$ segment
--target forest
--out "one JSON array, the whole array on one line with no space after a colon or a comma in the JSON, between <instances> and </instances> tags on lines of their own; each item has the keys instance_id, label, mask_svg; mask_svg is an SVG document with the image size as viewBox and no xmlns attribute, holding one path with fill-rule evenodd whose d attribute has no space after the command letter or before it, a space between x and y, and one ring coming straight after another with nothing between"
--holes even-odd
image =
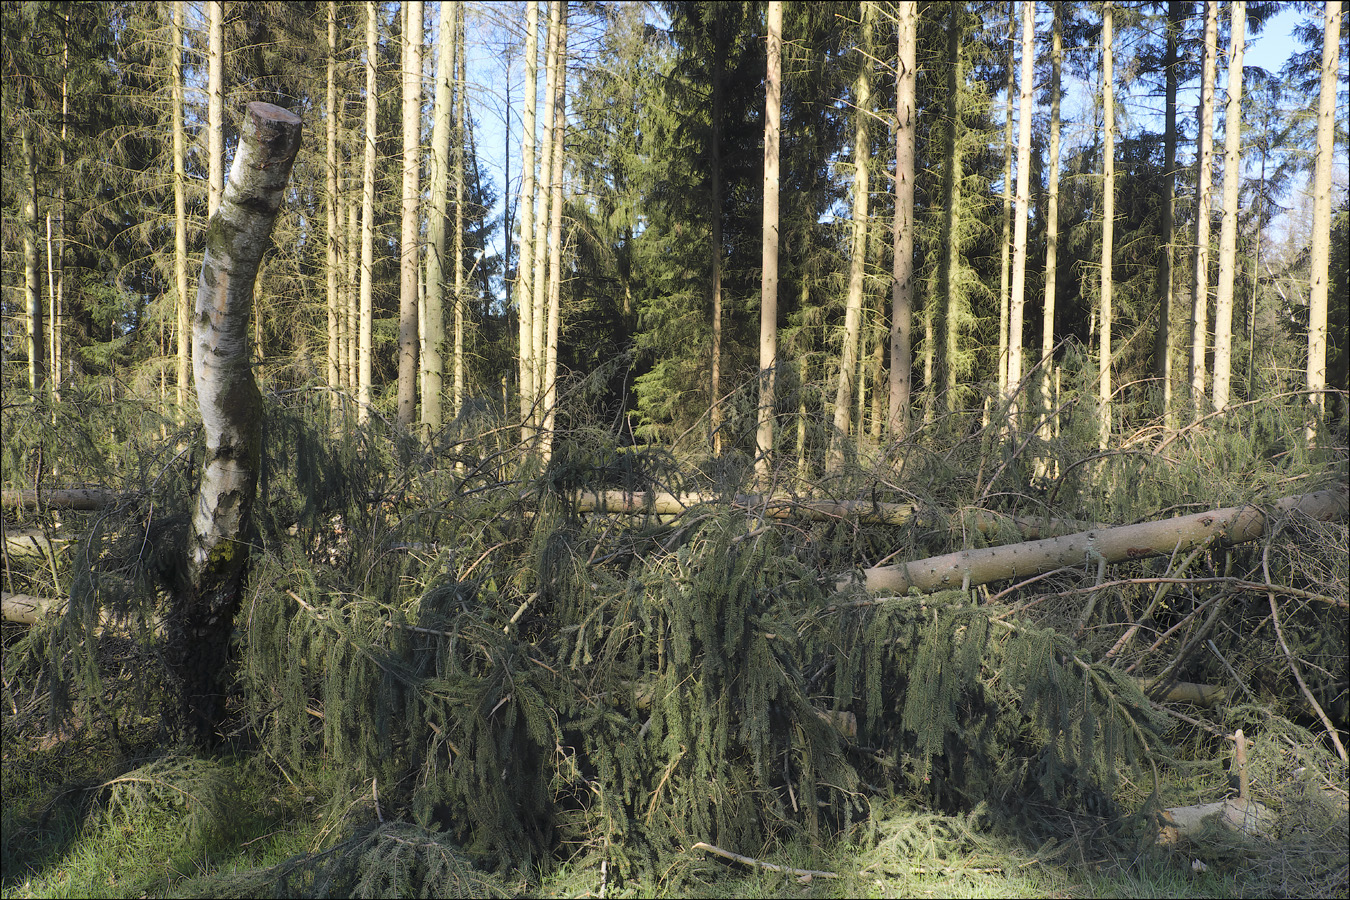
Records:
<instances>
[{"instance_id":1,"label":"forest","mask_svg":"<svg viewBox=\"0 0 1350 900\"><path fill-rule=\"evenodd\" d=\"M0 6L3 278L0 289L0 547L3 551L2 896L1112 896L1343 897L1350 888L1350 42L1339 1L500 0L493 2L6 0ZM1288 47L1275 65L1254 65L1254 46Z\"/></svg>"}]
</instances>

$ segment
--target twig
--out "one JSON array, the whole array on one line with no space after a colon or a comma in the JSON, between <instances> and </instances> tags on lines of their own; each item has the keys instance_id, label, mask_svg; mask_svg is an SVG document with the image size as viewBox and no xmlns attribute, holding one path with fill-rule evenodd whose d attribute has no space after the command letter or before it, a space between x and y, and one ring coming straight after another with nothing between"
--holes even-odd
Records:
<instances>
[{"instance_id":1,"label":"twig","mask_svg":"<svg viewBox=\"0 0 1350 900\"><path fill-rule=\"evenodd\" d=\"M825 878L839 878L838 873L826 871L801 869L787 867L765 862L754 858L727 851L701 841L692 845L691 849L701 849L735 862L772 871L790 874L804 880L818 876Z\"/></svg>"}]
</instances>

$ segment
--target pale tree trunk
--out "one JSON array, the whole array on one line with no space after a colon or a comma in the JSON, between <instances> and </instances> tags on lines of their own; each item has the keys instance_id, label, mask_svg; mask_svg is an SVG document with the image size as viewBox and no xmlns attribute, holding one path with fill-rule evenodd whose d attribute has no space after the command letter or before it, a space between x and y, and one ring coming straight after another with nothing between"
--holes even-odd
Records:
<instances>
[{"instance_id":1,"label":"pale tree trunk","mask_svg":"<svg viewBox=\"0 0 1350 900\"><path fill-rule=\"evenodd\" d=\"M1002 223L1000 247L999 341L997 373L997 388L1000 396L1005 396L1008 389L1010 322L1010 251L1012 240L1011 227L1014 200L1013 183L1013 122L1014 70L1013 66L1018 3L1009 1L1007 15L1005 109L1003 194L1001 213ZM1034 1L1031 5L1034 16Z\"/></svg>"},{"instance_id":2,"label":"pale tree trunk","mask_svg":"<svg viewBox=\"0 0 1350 900\"><path fill-rule=\"evenodd\" d=\"M723 213L721 175L721 128L724 102L723 75L726 46L723 32L721 3L711 7L715 23L711 87L712 99L710 150L711 162L710 166L711 280L712 331L710 357L710 433L714 457L720 457L722 448L721 369L722 349L722 266L723 248L722 219Z\"/></svg>"},{"instance_id":3,"label":"pale tree trunk","mask_svg":"<svg viewBox=\"0 0 1350 900\"><path fill-rule=\"evenodd\" d=\"M1018 122L1016 190L1016 207L1014 225L1008 335L1008 367L1006 380L1009 423L1015 423L1017 416L1017 399L1015 393L1022 376L1022 336L1025 302L1025 288L1028 253L1027 240L1030 205L1030 172L1032 117L1032 99L1034 88L1034 32L1035 2L1022 3L1021 65Z\"/></svg>"},{"instance_id":4,"label":"pale tree trunk","mask_svg":"<svg viewBox=\"0 0 1350 900\"><path fill-rule=\"evenodd\" d=\"M533 306L535 215L535 140L537 95L538 19L538 3L534 0L526 0L525 93L523 103L522 156L522 180L520 198L520 234L518 245L516 293L518 310L519 378L519 396L523 443L528 443L532 433L531 424L535 399L535 362L533 352Z\"/></svg>"},{"instance_id":5,"label":"pale tree trunk","mask_svg":"<svg viewBox=\"0 0 1350 900\"><path fill-rule=\"evenodd\" d=\"M443 298L445 282L446 228L452 120L452 98L456 43L453 38L458 1L440 4L439 31L430 161L430 208L428 216L428 250L426 260L426 292L424 328L422 332L422 418L428 437L443 425L441 397L444 368L442 349L444 334Z\"/></svg>"},{"instance_id":6,"label":"pale tree trunk","mask_svg":"<svg viewBox=\"0 0 1350 900\"><path fill-rule=\"evenodd\" d=\"M327 315L327 360L326 375L332 407L336 410L339 402L337 392L340 387L340 356L339 243L339 187L337 137L340 114L337 98L336 73L338 47L337 34L337 0L329 0L327 11L328 47L326 94L327 156L327 223L328 235L326 259Z\"/></svg>"},{"instance_id":7,"label":"pale tree trunk","mask_svg":"<svg viewBox=\"0 0 1350 900\"><path fill-rule=\"evenodd\" d=\"M193 351L194 374L204 429L206 455L188 537L184 586L176 591L166 622L165 662L177 693L179 725L197 746L214 745L221 720L230 642L243 591L253 527L252 515L262 450L262 398L254 380L248 346L255 277L280 206L300 142L301 120L295 113L257 101L248 105L226 193L208 225L206 251L200 276L194 320Z\"/></svg>"},{"instance_id":8,"label":"pale tree trunk","mask_svg":"<svg viewBox=\"0 0 1350 900\"><path fill-rule=\"evenodd\" d=\"M556 81L556 66L558 26L562 4L550 3L545 55L545 86L543 104L544 113L540 134L540 164L537 188L539 196L534 252L532 357L535 361L533 390L535 401L532 411L534 429L542 429L544 416L546 372L545 336L547 323L546 308L548 285L548 267L549 207L552 191L550 183L553 169L554 135L553 121L555 108L553 100Z\"/></svg>"},{"instance_id":9,"label":"pale tree trunk","mask_svg":"<svg viewBox=\"0 0 1350 900\"><path fill-rule=\"evenodd\" d=\"M1112 380L1111 375L1112 349L1112 295L1113 281L1112 268L1115 197L1114 192L1114 143L1115 139L1113 77L1113 3L1108 0L1103 6L1102 47L1102 81L1104 124L1103 177L1103 212L1100 297L1099 415L1099 447L1104 450L1109 444L1111 429Z\"/></svg>"},{"instance_id":10,"label":"pale tree trunk","mask_svg":"<svg viewBox=\"0 0 1350 900\"><path fill-rule=\"evenodd\" d=\"M1177 134L1176 123L1178 79L1177 37L1182 27L1184 8L1181 2L1174 0L1168 4L1165 58L1164 163L1161 217L1161 246L1158 263L1159 312L1154 351L1154 371L1161 384L1161 411L1167 428L1173 425L1172 338L1170 323L1174 296L1175 191Z\"/></svg>"},{"instance_id":11,"label":"pale tree trunk","mask_svg":"<svg viewBox=\"0 0 1350 900\"><path fill-rule=\"evenodd\" d=\"M356 195L357 179L350 172L345 179L345 200L347 213L346 250L346 278L344 282L347 302L346 325L346 389L355 396L360 382L359 366L360 352L361 293L359 288L361 277L361 254L360 204ZM358 130L354 124L351 129L348 144L351 162L356 159L356 143Z\"/></svg>"},{"instance_id":12,"label":"pale tree trunk","mask_svg":"<svg viewBox=\"0 0 1350 900\"><path fill-rule=\"evenodd\" d=\"M187 227L184 110L184 91L182 63L185 15L185 3L181 0L173 3L172 24L171 69L171 87L173 130L173 160L175 203L175 247L174 270L177 299L177 357L176 402L180 422L186 421L191 359L191 306L188 296Z\"/></svg>"},{"instance_id":13,"label":"pale tree trunk","mask_svg":"<svg viewBox=\"0 0 1350 900\"><path fill-rule=\"evenodd\" d=\"M1313 228L1310 259L1310 277L1308 355L1306 376L1311 416L1306 427L1310 442L1315 438L1317 425L1324 412L1324 392L1326 384L1326 351L1328 316L1328 285L1330 273L1331 186L1334 151L1336 99L1341 15L1341 4L1335 0L1327 0L1324 13L1325 25L1317 126L1317 139L1313 191Z\"/></svg>"},{"instance_id":14,"label":"pale tree trunk","mask_svg":"<svg viewBox=\"0 0 1350 900\"><path fill-rule=\"evenodd\" d=\"M456 83L453 102L455 107L456 121L453 164L455 189L454 241L453 246L454 276L453 321L454 335L453 410L457 417L463 409L465 382L464 350L465 330L464 213L465 171L466 165L464 151L467 115L465 32L463 18L463 6L459 5L456 12L453 30L457 50Z\"/></svg>"},{"instance_id":15,"label":"pale tree trunk","mask_svg":"<svg viewBox=\"0 0 1350 900\"><path fill-rule=\"evenodd\" d=\"M21 144L25 177L23 199L23 225L22 229L26 331L28 359L28 375L30 389L35 396L45 388L46 374L44 323L39 272L37 184L38 170L36 150L30 123L24 122L21 126Z\"/></svg>"},{"instance_id":16,"label":"pale tree trunk","mask_svg":"<svg viewBox=\"0 0 1350 900\"><path fill-rule=\"evenodd\" d=\"M1039 435L1047 444L1052 438L1052 412L1055 406L1055 393L1053 389L1053 355L1055 343L1055 321L1059 233L1058 228L1058 207L1060 172L1061 102L1063 49L1062 42L1062 3L1053 3L1050 94L1049 169L1047 179L1046 232L1046 254L1042 319L1041 359L1039 377L1042 419ZM1038 461L1038 474L1045 477L1052 474L1053 456L1048 453L1043 461Z\"/></svg>"},{"instance_id":17,"label":"pale tree trunk","mask_svg":"<svg viewBox=\"0 0 1350 900\"><path fill-rule=\"evenodd\" d=\"M946 73L945 125L942 138L942 178L940 207L943 211L939 243L941 257L938 264L935 306L930 322L936 340L926 342L934 347L933 374L937 382L934 396L942 395L944 411L954 413L956 402L956 368L959 333L955 309L957 302L957 276L960 265L961 158L958 144L959 86L963 77L961 45L962 35L960 5L953 4L949 7L947 58L943 61Z\"/></svg>"},{"instance_id":18,"label":"pale tree trunk","mask_svg":"<svg viewBox=\"0 0 1350 900\"><path fill-rule=\"evenodd\" d=\"M759 355L759 395L758 399L755 466L757 478L766 485L772 469L777 351L777 306L779 239L779 157L782 75L782 0L769 0L767 11L767 73L765 85L765 115L762 226L762 265Z\"/></svg>"},{"instance_id":19,"label":"pale tree trunk","mask_svg":"<svg viewBox=\"0 0 1350 900\"><path fill-rule=\"evenodd\" d=\"M562 219L564 143L566 124L566 85L568 9L566 3L554 4L558 32L553 75L553 130L551 159L552 163L549 238L548 304L545 356L542 459L546 464L551 456L557 399L557 358L562 272Z\"/></svg>"},{"instance_id":20,"label":"pale tree trunk","mask_svg":"<svg viewBox=\"0 0 1350 900\"><path fill-rule=\"evenodd\" d=\"M1241 107L1243 88L1242 72L1246 24L1245 0L1233 0L1230 4L1230 49L1228 63L1228 84L1226 100L1223 202L1224 206L1219 247L1219 267L1215 314L1214 366L1212 390L1214 410L1225 410L1229 400L1232 359L1231 355L1234 282L1238 263L1237 246L1237 226L1241 168Z\"/></svg>"},{"instance_id":21,"label":"pale tree trunk","mask_svg":"<svg viewBox=\"0 0 1350 900\"><path fill-rule=\"evenodd\" d=\"M868 228L869 175L870 154L869 121L871 113L871 37L874 3L864 0L862 7L862 30L860 42L860 66L855 85L855 139L853 151L855 174L853 189L852 233L850 268L841 359L834 411L830 450L827 459L827 468L836 469L843 463L844 443L849 436L855 372L859 352Z\"/></svg>"},{"instance_id":22,"label":"pale tree trunk","mask_svg":"<svg viewBox=\"0 0 1350 900\"><path fill-rule=\"evenodd\" d=\"M378 4L371 3L367 5L366 80L366 97L363 178L358 368L358 422L368 422L372 397L373 315L373 285L372 278L374 233L373 229L378 99L377 82Z\"/></svg>"},{"instance_id":23,"label":"pale tree trunk","mask_svg":"<svg viewBox=\"0 0 1350 900\"><path fill-rule=\"evenodd\" d=\"M1206 0L1206 13L1198 143L1198 165L1196 215L1196 242L1191 325L1192 329L1189 374L1192 417L1201 415L1205 393L1208 314L1208 282L1212 165L1212 144L1214 91L1217 48L1217 0Z\"/></svg>"},{"instance_id":24,"label":"pale tree trunk","mask_svg":"<svg viewBox=\"0 0 1350 900\"><path fill-rule=\"evenodd\" d=\"M69 121L69 11L62 13L63 48L62 53L61 110L61 144L58 154L56 193L55 235L48 250L48 267L55 272L51 300L51 371L53 399L60 401L63 377L64 339L64 267L66 192L66 145Z\"/></svg>"},{"instance_id":25,"label":"pale tree trunk","mask_svg":"<svg viewBox=\"0 0 1350 900\"><path fill-rule=\"evenodd\" d=\"M400 246L400 287L399 354L397 394L397 420L407 428L415 422L417 390L418 301L417 297L419 233L421 88L423 13L422 0L408 0L404 3L405 25L403 32L402 79L402 133L403 141L402 192L402 222Z\"/></svg>"},{"instance_id":26,"label":"pale tree trunk","mask_svg":"<svg viewBox=\"0 0 1350 900\"><path fill-rule=\"evenodd\" d=\"M207 0L208 24L208 81L207 85L208 107L207 135L208 139L208 215L213 215L219 204L224 182L223 71L223 33L224 5L222 0Z\"/></svg>"},{"instance_id":27,"label":"pale tree trunk","mask_svg":"<svg viewBox=\"0 0 1350 900\"><path fill-rule=\"evenodd\" d=\"M893 440L903 438L909 430L912 357L911 330L913 308L915 139L917 126L916 109L917 4L903 3L898 8L895 211L893 229L893 259L892 312L890 329L889 430Z\"/></svg>"}]
</instances>

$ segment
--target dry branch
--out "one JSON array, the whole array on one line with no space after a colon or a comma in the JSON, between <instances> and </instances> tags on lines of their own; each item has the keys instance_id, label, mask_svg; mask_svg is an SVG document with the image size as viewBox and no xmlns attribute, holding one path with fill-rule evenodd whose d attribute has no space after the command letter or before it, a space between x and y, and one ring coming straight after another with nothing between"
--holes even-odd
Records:
<instances>
[{"instance_id":1,"label":"dry branch","mask_svg":"<svg viewBox=\"0 0 1350 900\"><path fill-rule=\"evenodd\" d=\"M1298 514L1322 521L1344 520L1350 510L1350 485L1277 500L1268 511L1253 505L1226 508L1153 522L1084 531L1071 535L990 548L967 550L903 564L869 568L862 573L862 583L867 591L902 594L914 587L922 592L971 586L1045 572L1068 566L1090 566L1185 552L1211 539L1225 547L1251 541L1265 534L1269 518ZM842 576L836 583L841 590L853 583L855 575Z\"/></svg>"},{"instance_id":2,"label":"dry branch","mask_svg":"<svg viewBox=\"0 0 1350 900\"><path fill-rule=\"evenodd\" d=\"M44 491L30 490L5 490L0 493L0 506L7 508L19 508L30 509L38 507L40 502L44 507L80 510L94 510L103 508L113 502L116 495L106 490L95 488L65 488Z\"/></svg>"}]
</instances>

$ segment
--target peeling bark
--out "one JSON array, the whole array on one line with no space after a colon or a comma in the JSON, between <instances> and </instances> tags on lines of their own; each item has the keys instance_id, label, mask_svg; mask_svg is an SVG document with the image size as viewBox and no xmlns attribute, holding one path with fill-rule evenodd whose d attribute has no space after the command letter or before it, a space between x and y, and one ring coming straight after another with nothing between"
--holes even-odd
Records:
<instances>
[{"instance_id":1,"label":"peeling bark","mask_svg":"<svg viewBox=\"0 0 1350 900\"><path fill-rule=\"evenodd\" d=\"M186 737L201 747L215 743L230 639L248 562L252 507L256 493L262 438L262 400L251 369L249 341L255 279L288 183L292 165L300 145L301 119L286 109L256 101L249 104L229 181L220 204L210 220L193 325L193 368L206 439L206 457L188 539L184 584L177 587L167 623L165 661L178 693L180 722Z\"/></svg>"}]
</instances>

